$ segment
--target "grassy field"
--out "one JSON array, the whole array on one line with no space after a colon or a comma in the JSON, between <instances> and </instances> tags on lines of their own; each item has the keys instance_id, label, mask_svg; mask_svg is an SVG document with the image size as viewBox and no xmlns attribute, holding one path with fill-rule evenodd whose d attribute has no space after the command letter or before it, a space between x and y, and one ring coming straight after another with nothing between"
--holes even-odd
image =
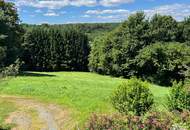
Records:
<instances>
[{"instance_id":1,"label":"grassy field","mask_svg":"<svg viewBox=\"0 0 190 130\"><path fill-rule=\"evenodd\" d=\"M73 117L75 119L81 123L85 121L92 112L107 112L107 113L115 111L111 105L109 101L109 97L114 89L121 83L127 80L124 79L110 77L108 76L104 76L92 73L82 72L55 72L47 73L29 72L19 76L15 78L9 78L5 79L0 82L0 95L11 95L31 97L45 102L49 102L59 104L66 107L72 111ZM151 85L151 90L154 94L157 105L157 107L162 109L166 101L165 99L169 89L164 87L160 87L155 85ZM0 104L1 106L1 101ZM1 115L1 110L0 113Z\"/></svg>"},{"instance_id":2,"label":"grassy field","mask_svg":"<svg viewBox=\"0 0 190 130\"><path fill-rule=\"evenodd\" d=\"M8 115L9 113L15 111L16 109L16 108L13 103L5 101L6 100L0 99L0 127L2 123L3 125L4 120Z\"/></svg>"},{"instance_id":3,"label":"grassy field","mask_svg":"<svg viewBox=\"0 0 190 130\"><path fill-rule=\"evenodd\" d=\"M17 108L14 103L8 101L0 98L0 130L4 130L5 129L6 130L7 128L11 128L9 127L13 125L5 125L4 123L5 119L9 116L10 113L16 111L17 109Z\"/></svg>"}]
</instances>

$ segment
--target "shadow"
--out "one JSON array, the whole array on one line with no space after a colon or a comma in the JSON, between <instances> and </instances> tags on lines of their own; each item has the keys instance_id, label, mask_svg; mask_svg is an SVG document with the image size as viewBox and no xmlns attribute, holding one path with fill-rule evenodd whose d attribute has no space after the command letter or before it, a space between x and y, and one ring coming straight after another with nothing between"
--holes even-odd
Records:
<instances>
[{"instance_id":1,"label":"shadow","mask_svg":"<svg viewBox=\"0 0 190 130\"><path fill-rule=\"evenodd\" d=\"M0 130L11 130L11 128L0 128Z\"/></svg>"},{"instance_id":2,"label":"shadow","mask_svg":"<svg viewBox=\"0 0 190 130\"><path fill-rule=\"evenodd\" d=\"M56 75L46 74L44 74L36 72L23 72L19 74L19 76L23 76L36 77L56 77Z\"/></svg>"},{"instance_id":3,"label":"shadow","mask_svg":"<svg viewBox=\"0 0 190 130\"><path fill-rule=\"evenodd\" d=\"M14 124L9 124L11 125L2 125L4 126L0 125L0 130L11 130L11 129L13 125Z\"/></svg>"}]
</instances>

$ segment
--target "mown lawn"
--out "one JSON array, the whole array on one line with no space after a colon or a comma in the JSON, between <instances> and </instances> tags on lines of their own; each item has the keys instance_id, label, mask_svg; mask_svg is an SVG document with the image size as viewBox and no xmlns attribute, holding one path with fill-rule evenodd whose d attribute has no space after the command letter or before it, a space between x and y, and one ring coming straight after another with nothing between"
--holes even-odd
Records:
<instances>
[{"instance_id":1,"label":"mown lawn","mask_svg":"<svg viewBox=\"0 0 190 130\"><path fill-rule=\"evenodd\" d=\"M115 111L111 105L109 101L109 97L115 88L121 83L127 80L124 79L110 77L108 76L104 76L92 73L84 72L53 72L49 73L35 72L29 72L19 76L15 78L9 78L5 79L0 82L0 95L8 95L25 96L32 97L36 99L41 100L45 102L51 102L56 103L68 108L72 111L74 118L80 122L80 123L86 120L90 113L95 112L107 112L107 113ZM168 93L169 88L156 86L157 85L151 85L151 89L155 97L156 103L155 107L163 109L166 103L166 96Z\"/></svg>"}]
</instances>

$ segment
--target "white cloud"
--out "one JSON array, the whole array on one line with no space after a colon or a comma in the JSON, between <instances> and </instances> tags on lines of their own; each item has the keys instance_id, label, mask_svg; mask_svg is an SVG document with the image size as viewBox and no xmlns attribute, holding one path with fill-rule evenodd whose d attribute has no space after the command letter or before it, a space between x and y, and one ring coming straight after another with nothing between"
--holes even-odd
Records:
<instances>
[{"instance_id":1,"label":"white cloud","mask_svg":"<svg viewBox=\"0 0 190 130\"><path fill-rule=\"evenodd\" d=\"M86 14L97 14L95 15L100 14L126 14L131 12L129 10L121 9L116 9L114 10L90 10L86 11Z\"/></svg>"},{"instance_id":2,"label":"white cloud","mask_svg":"<svg viewBox=\"0 0 190 130\"><path fill-rule=\"evenodd\" d=\"M68 6L74 6L78 7L83 6L95 6L99 5L104 6L116 6L122 4L131 3L135 1L136 0L8 0L6 1L11 1L15 3L18 7L23 6L28 6L38 8L43 8L54 9L58 9Z\"/></svg>"},{"instance_id":3,"label":"white cloud","mask_svg":"<svg viewBox=\"0 0 190 130\"><path fill-rule=\"evenodd\" d=\"M53 17L54 16L59 16L59 14L51 10L50 10L46 13L42 15L47 16Z\"/></svg>"},{"instance_id":4,"label":"white cloud","mask_svg":"<svg viewBox=\"0 0 190 130\"><path fill-rule=\"evenodd\" d=\"M100 5L107 6L116 6L122 4L131 3L135 1L136 0L101 0L100 3Z\"/></svg>"},{"instance_id":5,"label":"white cloud","mask_svg":"<svg viewBox=\"0 0 190 130\"><path fill-rule=\"evenodd\" d=\"M104 7L110 6L115 6L134 2L136 0L6 0L9 1L13 1L17 6L19 10L23 9L19 7L26 6L28 6L37 8L35 12L40 13L41 8L46 8L49 10L54 10L54 11L43 14L45 16L58 16L65 13L64 11L58 10L67 6L77 6L75 7L84 6L89 6L87 7L96 6L106 6ZM188 4L179 4L175 3L177 4L164 5L148 9L142 10L146 13L148 17L150 17L157 13L164 15L170 15L180 21L180 20L184 19L184 17L190 16L190 5ZM109 7L109 9L101 10L89 10L84 13L81 17L88 18L93 16L94 17L101 19L106 19L111 21L112 19L116 20L117 19L119 21L127 19L128 15L137 12L136 10L118 9L112 9ZM147 2L154 1L156 0L146 0ZM56 11L55 13L55 9L57 9Z\"/></svg>"},{"instance_id":6,"label":"white cloud","mask_svg":"<svg viewBox=\"0 0 190 130\"><path fill-rule=\"evenodd\" d=\"M165 5L153 8L154 9L144 10L144 12L148 15L146 16L150 17L157 13L163 15L170 15L174 17L175 19L179 20L183 20L184 18L185 17L190 16L190 5L186 4L172 4L170 5Z\"/></svg>"},{"instance_id":7,"label":"white cloud","mask_svg":"<svg viewBox=\"0 0 190 130\"><path fill-rule=\"evenodd\" d=\"M42 10L38 9L34 11L37 13L42 13Z\"/></svg>"},{"instance_id":8,"label":"white cloud","mask_svg":"<svg viewBox=\"0 0 190 130\"><path fill-rule=\"evenodd\" d=\"M148 17L152 17L153 15L159 13L157 14L166 15L170 15L174 17L175 19L179 21L184 19L184 17L190 16L190 5L186 4L172 4L170 5L166 5L160 6L150 9L143 10L147 16ZM136 13L138 11L132 11L124 9L116 9L112 10L89 10L85 12L85 14L96 17L100 19L106 19L112 21L121 21L126 20L129 15L132 14Z\"/></svg>"},{"instance_id":9,"label":"white cloud","mask_svg":"<svg viewBox=\"0 0 190 130\"><path fill-rule=\"evenodd\" d=\"M16 6L20 7L21 6L29 6L39 8L57 9L58 9L68 6L94 6L98 3L97 2L96 0L16 0L13 2L17 5Z\"/></svg>"},{"instance_id":10,"label":"white cloud","mask_svg":"<svg viewBox=\"0 0 190 130\"><path fill-rule=\"evenodd\" d=\"M89 15L84 15L81 17L86 18L92 17Z\"/></svg>"}]
</instances>

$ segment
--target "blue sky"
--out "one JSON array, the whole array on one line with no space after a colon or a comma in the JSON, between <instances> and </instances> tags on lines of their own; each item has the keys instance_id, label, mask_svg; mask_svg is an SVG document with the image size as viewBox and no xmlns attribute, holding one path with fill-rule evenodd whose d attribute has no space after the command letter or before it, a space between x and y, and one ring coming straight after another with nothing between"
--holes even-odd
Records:
<instances>
[{"instance_id":1,"label":"blue sky","mask_svg":"<svg viewBox=\"0 0 190 130\"><path fill-rule=\"evenodd\" d=\"M119 22L125 20L129 15L134 13L137 11L143 11L146 13L147 17L151 17L154 13L159 13L163 15L171 15L179 21L184 19L184 17L190 16L190 0L5 0L8 1L14 2L19 11L20 18L23 23L36 24L46 23L53 24L79 23L83 23L106 22Z\"/></svg>"}]
</instances>

